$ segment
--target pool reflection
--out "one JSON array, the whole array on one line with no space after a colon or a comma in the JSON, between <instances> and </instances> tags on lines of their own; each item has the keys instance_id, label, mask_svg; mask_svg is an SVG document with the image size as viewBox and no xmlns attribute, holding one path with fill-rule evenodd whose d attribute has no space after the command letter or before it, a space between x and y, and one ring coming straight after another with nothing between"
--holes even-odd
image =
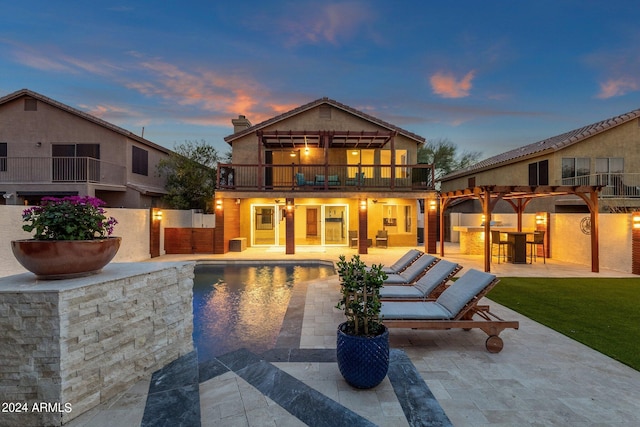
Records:
<instances>
[{"instance_id":1,"label":"pool reflection","mask_svg":"<svg viewBox=\"0 0 640 427\"><path fill-rule=\"evenodd\" d=\"M333 268L326 265L286 266L198 265L195 270L193 307L194 311L194 340L200 362L243 347L259 353L274 347L289 303L293 287L298 283L328 276L334 274Z\"/></svg>"}]
</instances>

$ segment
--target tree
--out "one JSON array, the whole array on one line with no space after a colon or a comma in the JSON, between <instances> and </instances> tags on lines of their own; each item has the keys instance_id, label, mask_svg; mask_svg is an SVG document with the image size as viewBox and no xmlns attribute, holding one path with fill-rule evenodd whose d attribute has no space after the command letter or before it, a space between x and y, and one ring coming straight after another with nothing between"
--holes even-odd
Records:
<instances>
[{"instance_id":1,"label":"tree","mask_svg":"<svg viewBox=\"0 0 640 427\"><path fill-rule=\"evenodd\" d=\"M435 178L436 180L452 172L469 166L477 162L483 154L475 151L469 152L465 151L458 155L456 145L447 138L439 138L427 142L418 148L417 161L420 163L433 164L435 169Z\"/></svg>"},{"instance_id":2,"label":"tree","mask_svg":"<svg viewBox=\"0 0 640 427\"><path fill-rule=\"evenodd\" d=\"M219 158L217 150L202 140L198 142L188 141L174 147L174 152L170 154L169 158L161 160L158 165L159 174L166 177L167 182L165 187L168 192L163 199L173 209L201 209L206 212L212 212L213 201L217 172L216 168Z\"/></svg>"}]
</instances>

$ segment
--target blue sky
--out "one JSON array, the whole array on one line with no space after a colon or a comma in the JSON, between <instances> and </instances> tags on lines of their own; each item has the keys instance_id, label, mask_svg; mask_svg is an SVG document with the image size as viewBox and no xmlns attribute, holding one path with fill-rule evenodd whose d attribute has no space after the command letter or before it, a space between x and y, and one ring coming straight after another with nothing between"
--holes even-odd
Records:
<instances>
[{"instance_id":1,"label":"blue sky","mask_svg":"<svg viewBox=\"0 0 640 427\"><path fill-rule=\"evenodd\" d=\"M320 1L100 1L42 1L16 2L3 0L0 21L0 97L24 87L90 113L140 135L144 126L145 138L170 148L187 140L205 140L223 153L229 149L222 139L232 133L231 119L242 113L254 124L324 96L361 110L430 139L448 138L463 151L480 151L486 157L640 108L640 9L634 1L545 0L525 1L390 1L386 0Z\"/></svg>"}]
</instances>

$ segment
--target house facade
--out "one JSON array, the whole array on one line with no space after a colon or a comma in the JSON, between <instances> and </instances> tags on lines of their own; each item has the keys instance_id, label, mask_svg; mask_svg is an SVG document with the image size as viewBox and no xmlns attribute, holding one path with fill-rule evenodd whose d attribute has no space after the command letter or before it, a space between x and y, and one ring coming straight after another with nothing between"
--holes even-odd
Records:
<instances>
[{"instance_id":1,"label":"house facade","mask_svg":"<svg viewBox=\"0 0 640 427\"><path fill-rule=\"evenodd\" d=\"M601 187L598 194L600 210L607 212L625 212L640 208L640 109L595 123L494 156L462 170L457 171L441 178L441 189L443 193L485 186L509 186L534 189L538 188L550 195L556 191L583 186L594 186ZM547 197L531 201L529 211L565 212L589 212L582 198L568 195L554 197ZM451 208L464 212L479 211L478 201L470 200ZM511 208L503 204L502 212L512 212ZM498 205L495 211L501 211Z\"/></svg>"},{"instance_id":2,"label":"house facade","mask_svg":"<svg viewBox=\"0 0 640 427\"><path fill-rule=\"evenodd\" d=\"M103 120L27 89L23 89L0 98L0 191L2 204L37 204L45 195L58 197L74 195L99 197L112 207L147 208L158 205L160 197L165 194L164 179L156 175L156 166L160 160L169 156L169 150Z\"/></svg>"},{"instance_id":3,"label":"house facade","mask_svg":"<svg viewBox=\"0 0 640 427\"><path fill-rule=\"evenodd\" d=\"M233 119L234 133L224 139L231 146L232 163L219 165L215 205L216 217L216 253L228 252L232 239L242 239L242 245L257 247L282 247L288 253L295 253L296 247L351 246L365 254L369 246L414 246L418 244L420 206L436 205L432 165L416 164L417 150L424 138L328 98L322 98L256 125L243 116ZM432 231L432 244L435 251L435 230ZM425 232L425 244L431 241Z\"/></svg>"}]
</instances>

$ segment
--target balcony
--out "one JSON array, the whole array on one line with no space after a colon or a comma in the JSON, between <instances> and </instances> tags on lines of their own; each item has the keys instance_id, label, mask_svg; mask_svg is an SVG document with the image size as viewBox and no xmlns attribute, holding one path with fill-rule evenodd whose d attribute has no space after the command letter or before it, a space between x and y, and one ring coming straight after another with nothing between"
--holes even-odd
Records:
<instances>
[{"instance_id":1,"label":"balcony","mask_svg":"<svg viewBox=\"0 0 640 427\"><path fill-rule=\"evenodd\" d=\"M423 191L434 190L434 166L429 164L405 165L300 165L296 164L288 165L227 164L226 164L218 164L217 190L254 191L311 190L326 191L365 191L376 190Z\"/></svg>"},{"instance_id":2,"label":"balcony","mask_svg":"<svg viewBox=\"0 0 640 427\"><path fill-rule=\"evenodd\" d=\"M578 186L582 185L599 186L603 186L598 196L601 198L617 198L621 199L636 198L640 198L640 173L611 173L609 174L597 174L587 175L571 178L563 178L561 185Z\"/></svg>"},{"instance_id":3,"label":"balcony","mask_svg":"<svg viewBox=\"0 0 640 427\"><path fill-rule=\"evenodd\" d=\"M0 162L0 182L6 183L100 183L122 185L126 182L126 167L88 157L1 157Z\"/></svg>"}]
</instances>

